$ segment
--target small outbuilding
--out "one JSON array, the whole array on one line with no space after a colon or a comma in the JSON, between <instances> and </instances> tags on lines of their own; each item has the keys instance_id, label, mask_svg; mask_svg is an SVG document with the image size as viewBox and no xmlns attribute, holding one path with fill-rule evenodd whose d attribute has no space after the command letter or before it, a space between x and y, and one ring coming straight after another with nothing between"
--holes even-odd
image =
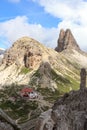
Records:
<instances>
[{"instance_id":1,"label":"small outbuilding","mask_svg":"<svg viewBox=\"0 0 87 130\"><path fill-rule=\"evenodd\" d=\"M21 91L21 96L24 97L29 97L27 98L33 99L38 97L38 94L31 88L23 88Z\"/></svg>"}]
</instances>

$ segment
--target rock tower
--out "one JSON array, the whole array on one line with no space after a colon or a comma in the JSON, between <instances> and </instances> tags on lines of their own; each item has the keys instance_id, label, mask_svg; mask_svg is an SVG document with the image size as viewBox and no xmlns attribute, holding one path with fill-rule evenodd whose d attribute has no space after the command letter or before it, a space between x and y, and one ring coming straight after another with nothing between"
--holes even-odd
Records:
<instances>
[{"instance_id":1,"label":"rock tower","mask_svg":"<svg viewBox=\"0 0 87 130\"><path fill-rule=\"evenodd\" d=\"M72 34L70 29L67 29L65 32L62 28L60 31L59 37L57 43L58 44L56 48L55 49L56 51L61 52L66 49L71 49L80 50L80 49L73 35Z\"/></svg>"}]
</instances>

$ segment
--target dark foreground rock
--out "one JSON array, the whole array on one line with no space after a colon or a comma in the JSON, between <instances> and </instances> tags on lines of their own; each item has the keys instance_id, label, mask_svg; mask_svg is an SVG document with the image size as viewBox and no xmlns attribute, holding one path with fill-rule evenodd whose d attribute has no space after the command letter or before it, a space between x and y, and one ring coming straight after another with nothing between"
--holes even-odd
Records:
<instances>
[{"instance_id":1,"label":"dark foreground rock","mask_svg":"<svg viewBox=\"0 0 87 130\"><path fill-rule=\"evenodd\" d=\"M0 130L20 130L20 127L16 124L14 120L13 120L6 114L1 110L3 109L0 109Z\"/></svg>"},{"instance_id":2,"label":"dark foreground rock","mask_svg":"<svg viewBox=\"0 0 87 130\"><path fill-rule=\"evenodd\" d=\"M56 129L59 130L87 130L87 90L86 88L75 92L74 91L69 93L70 94L66 94L61 98L57 101L56 102L53 107L53 109L51 115L51 116L53 120L56 125Z\"/></svg>"},{"instance_id":3,"label":"dark foreground rock","mask_svg":"<svg viewBox=\"0 0 87 130\"><path fill-rule=\"evenodd\" d=\"M52 108L52 111L49 113L48 111L49 117L48 115L46 119L46 115L44 119L43 117L45 116L40 117L35 130L87 130L87 88L83 88L85 89L81 89L77 91L72 91L69 93L67 93L62 97L57 100ZM44 127L42 127L38 126L40 125Z\"/></svg>"},{"instance_id":4,"label":"dark foreground rock","mask_svg":"<svg viewBox=\"0 0 87 130\"><path fill-rule=\"evenodd\" d=\"M70 93L66 93L65 95L61 97L55 102L54 106L53 106L51 111L48 111L42 114L42 116L40 116L36 126L36 129L34 130L87 130L87 96L86 79L86 69L82 68L80 74L81 81L80 86L80 90L76 91L71 91Z\"/></svg>"}]
</instances>

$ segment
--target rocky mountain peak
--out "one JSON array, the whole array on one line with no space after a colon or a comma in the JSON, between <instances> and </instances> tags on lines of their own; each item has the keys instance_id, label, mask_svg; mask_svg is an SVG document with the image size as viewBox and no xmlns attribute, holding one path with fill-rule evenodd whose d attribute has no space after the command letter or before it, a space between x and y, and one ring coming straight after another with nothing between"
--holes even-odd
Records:
<instances>
[{"instance_id":1,"label":"rocky mountain peak","mask_svg":"<svg viewBox=\"0 0 87 130\"><path fill-rule=\"evenodd\" d=\"M59 37L58 40L57 44L58 43L57 47L55 49L56 51L61 52L66 49L71 49L80 50L80 49L72 33L70 29L67 29L65 32L62 28L60 31Z\"/></svg>"},{"instance_id":2,"label":"rocky mountain peak","mask_svg":"<svg viewBox=\"0 0 87 130\"><path fill-rule=\"evenodd\" d=\"M21 84L32 84L33 81L33 86L39 85L42 87L52 88L52 91L54 91L54 88L57 89L58 85L63 82L64 82L64 87L66 82L68 82L69 85L65 86L69 89L67 90L71 90L73 87L74 83L74 80L73 83L72 83L70 79L70 82L66 76L66 74L70 76L71 78L74 77L76 82L78 82L78 74L75 72L79 71L79 68L82 67L87 67L87 54L80 53L80 51L73 50L72 52L67 51L67 53L61 53L63 54L58 53L53 49L47 48L43 45L37 41L31 38L27 37L23 37L14 42L12 46L12 47L5 51L5 53L3 59L1 60L0 73L0 78L1 76L0 83L1 85L8 84L16 83ZM62 29L60 33L61 37L61 41L64 40L64 37L69 35L70 34L70 30L65 31L63 30ZM71 84L73 84L72 87L70 87L70 83ZM86 62L83 62L83 58L84 60ZM64 48L61 50L62 51Z\"/></svg>"},{"instance_id":3,"label":"rocky mountain peak","mask_svg":"<svg viewBox=\"0 0 87 130\"><path fill-rule=\"evenodd\" d=\"M40 61L42 54L42 48L39 46L41 46L40 43L33 39L28 37L23 37L19 39L15 42L14 43L11 48L7 50L2 61L2 64L5 64L5 66L9 66L13 64L17 65L18 66L24 66L28 68L32 68L36 66Z\"/></svg>"}]
</instances>

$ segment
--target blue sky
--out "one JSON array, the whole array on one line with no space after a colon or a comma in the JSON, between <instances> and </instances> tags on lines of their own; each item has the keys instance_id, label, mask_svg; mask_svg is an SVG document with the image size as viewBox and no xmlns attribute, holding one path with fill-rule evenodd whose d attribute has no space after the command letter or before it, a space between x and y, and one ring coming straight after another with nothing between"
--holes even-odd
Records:
<instances>
[{"instance_id":1,"label":"blue sky","mask_svg":"<svg viewBox=\"0 0 87 130\"><path fill-rule=\"evenodd\" d=\"M0 14L0 22L4 22L3 21L12 19L18 16L27 16L29 19L30 23L35 23L40 24L45 27L54 27L52 26L56 27L58 23L60 20L61 19L56 19L58 18L54 17L50 14L45 12L43 7L42 7L38 4L34 2L31 0L27 1L29 0L21 0L21 2L11 2L7 0L1 0L0 7L0 11L1 9Z\"/></svg>"},{"instance_id":2,"label":"blue sky","mask_svg":"<svg viewBox=\"0 0 87 130\"><path fill-rule=\"evenodd\" d=\"M72 0L74 1L66 0L1 0L0 3L0 47L5 48L7 48L11 46L14 41L23 36L28 36L33 38L39 41L44 44L48 47L55 48L57 44L57 41L60 29L62 28L67 29L65 28L70 28L77 41L79 45L83 50L87 50L87 19L86 15L87 9L87 1L85 0Z\"/></svg>"}]
</instances>

